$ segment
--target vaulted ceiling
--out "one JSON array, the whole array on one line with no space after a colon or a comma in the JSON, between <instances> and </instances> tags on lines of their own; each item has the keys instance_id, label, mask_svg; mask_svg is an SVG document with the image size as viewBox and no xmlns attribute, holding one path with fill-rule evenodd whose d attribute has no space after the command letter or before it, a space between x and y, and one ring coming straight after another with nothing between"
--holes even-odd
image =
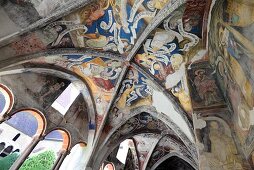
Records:
<instances>
[{"instance_id":1,"label":"vaulted ceiling","mask_svg":"<svg viewBox=\"0 0 254 170\"><path fill-rule=\"evenodd\" d=\"M73 130L71 147L81 141L87 144L86 157L83 161L85 165L99 169L101 164L120 143L126 139L133 139L134 143L147 142L143 148L136 147L139 157L139 169L152 168L163 157L172 151L178 158L172 157L173 162L182 156L186 163L186 167L191 166L197 168L197 155L192 118L192 107L187 76L187 72L199 61L209 61L208 52L208 25L210 20L211 0L60 0L40 0L1 0L0 16L0 70L0 82L12 89L15 96L14 109L18 110L23 107L30 107L38 109L45 114L47 119L56 125L67 127ZM63 89L71 82L78 84L82 93L79 102L84 104L83 112L86 116L80 116L82 126L75 126L74 130L66 123L57 123L55 117L50 117L50 106L58 95L63 91L59 88L44 94L40 89L63 83ZM76 124L70 120L69 124Z\"/></svg>"}]
</instances>

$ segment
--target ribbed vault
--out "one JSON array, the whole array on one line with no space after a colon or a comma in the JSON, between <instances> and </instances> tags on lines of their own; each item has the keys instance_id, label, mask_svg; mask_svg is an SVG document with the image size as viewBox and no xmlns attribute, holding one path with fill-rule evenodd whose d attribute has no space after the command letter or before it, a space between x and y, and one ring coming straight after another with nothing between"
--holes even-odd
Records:
<instances>
[{"instance_id":1,"label":"ribbed vault","mask_svg":"<svg viewBox=\"0 0 254 170\"><path fill-rule=\"evenodd\" d=\"M176 161L180 158L188 166L198 170L199 163L198 152L202 146L197 143L198 136L193 135L196 129L205 127L205 123L198 119L200 115L207 116L205 110L203 114L199 113L204 108L214 104L223 109L227 107L222 95L214 95L207 99L205 93L203 97L195 98L195 94L202 96L199 91L193 93L193 87L197 86L198 80L190 78L205 72L206 65L209 61L208 48L208 34L212 8L215 3L210 0L90 0L63 1L57 0L52 4L49 0L39 1L0 0L0 13L3 13L4 22L12 28L8 30L4 25L0 32L0 83L9 87L15 96L13 110L19 110L25 107L40 110L48 123L46 129L47 133L58 128L65 131L70 137L70 146L59 158L59 162L54 165L54 169L59 168L64 159L75 145L82 143L86 145L79 154L83 155L73 161L81 163L74 169L82 169L86 168L97 169L113 160L121 142L128 140L133 141L127 156L128 166L124 166L119 163L122 167L134 167L141 170L154 169L166 160ZM74 84L80 93L65 115L58 114L50 105L63 93L69 84ZM1 116L0 121L8 120L15 112L9 110ZM45 86L50 86L44 93L32 93L35 88L40 89ZM202 106L197 106L196 99L200 101L204 99L210 100L204 102ZM213 77L218 74L209 67L209 76ZM193 112L195 122L201 122L197 127L193 125ZM214 102L214 98L219 99L220 105ZM14 80L22 82L19 87ZM211 84L218 85L209 79ZM45 92L52 90L52 94ZM198 63L204 63L201 67ZM67 161L63 164L67 166ZM211 28L216 29L215 25ZM135 162L132 166L131 161Z\"/></svg>"}]
</instances>

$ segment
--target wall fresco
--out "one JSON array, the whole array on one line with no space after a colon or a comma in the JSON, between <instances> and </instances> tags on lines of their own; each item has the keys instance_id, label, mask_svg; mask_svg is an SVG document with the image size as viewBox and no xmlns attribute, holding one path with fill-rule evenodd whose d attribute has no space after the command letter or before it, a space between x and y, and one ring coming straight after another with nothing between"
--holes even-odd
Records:
<instances>
[{"instance_id":1,"label":"wall fresco","mask_svg":"<svg viewBox=\"0 0 254 170\"><path fill-rule=\"evenodd\" d=\"M101 1L96 1L89 5L65 17L61 20L48 25L44 30L45 33L56 38L50 45L52 47L73 47L84 47L102 50L105 51L110 51L117 52L121 54L125 54L129 52L137 39L150 21L162 7L166 4L168 0L157 1L153 0L149 1L143 0L129 0L131 1L123 0L99 0Z\"/></svg>"},{"instance_id":2,"label":"wall fresco","mask_svg":"<svg viewBox=\"0 0 254 170\"><path fill-rule=\"evenodd\" d=\"M221 107L225 106L225 104L222 93L221 93L216 81L215 73L213 69L208 62L201 62L192 65L192 69L188 71L188 79L192 101L193 110L208 109Z\"/></svg>"},{"instance_id":3,"label":"wall fresco","mask_svg":"<svg viewBox=\"0 0 254 170\"><path fill-rule=\"evenodd\" d=\"M252 166L253 169L254 167L254 150L250 155L249 161L251 166Z\"/></svg>"},{"instance_id":4,"label":"wall fresco","mask_svg":"<svg viewBox=\"0 0 254 170\"><path fill-rule=\"evenodd\" d=\"M236 147L236 145L231 134L231 131L228 125L222 119L213 117L205 118L198 117L196 127L197 145L199 149L200 156L199 158L200 164L199 162L200 169L220 169L224 170L229 169L239 169L243 170L248 169L247 162L243 160Z\"/></svg>"},{"instance_id":5,"label":"wall fresco","mask_svg":"<svg viewBox=\"0 0 254 170\"><path fill-rule=\"evenodd\" d=\"M70 70L82 77L87 83L91 91L94 98L97 112L97 129L101 123L113 93L115 86L115 84L121 71L122 63L118 61L105 58L101 57L97 57L82 55L64 55L62 56L56 56L42 57L31 61L32 63L51 64L65 68Z\"/></svg>"},{"instance_id":6,"label":"wall fresco","mask_svg":"<svg viewBox=\"0 0 254 170\"><path fill-rule=\"evenodd\" d=\"M254 126L254 60L253 56L254 52L254 36L254 26L254 2L246 0L232 1L234 0L219 0L215 5L212 11L213 16L211 20L209 36L210 38L209 54L211 62L216 67L218 79L226 97L228 98L234 111L233 118L236 133L246 153L248 153L249 148L253 140Z\"/></svg>"},{"instance_id":7,"label":"wall fresco","mask_svg":"<svg viewBox=\"0 0 254 170\"><path fill-rule=\"evenodd\" d=\"M15 100L15 103L14 108L17 109L28 106L37 108L46 109L50 107L51 105L55 100L69 84L70 82L67 80L61 78L48 75L45 75L33 73L23 73L21 74L15 74L3 76L1 76L1 82L5 84L12 89L13 93L15 94L19 94Z\"/></svg>"},{"instance_id":8,"label":"wall fresco","mask_svg":"<svg viewBox=\"0 0 254 170\"><path fill-rule=\"evenodd\" d=\"M15 50L15 55L20 55L31 54L37 52L42 51L46 49L45 45L38 35L36 33L32 33L24 37L20 40L10 44L10 45L14 52Z\"/></svg>"},{"instance_id":9,"label":"wall fresco","mask_svg":"<svg viewBox=\"0 0 254 170\"><path fill-rule=\"evenodd\" d=\"M206 51L202 49L203 45L201 39L202 41L202 21L206 4L205 0L201 0L197 2L191 1L187 1L187 3L175 11L167 18L164 21L157 29L153 31L138 52L135 58L135 61L148 72L151 74L177 97L185 110L190 113L191 111L191 103L187 85L185 69L186 65L192 63L205 57ZM189 13L194 14L189 16Z\"/></svg>"}]
</instances>

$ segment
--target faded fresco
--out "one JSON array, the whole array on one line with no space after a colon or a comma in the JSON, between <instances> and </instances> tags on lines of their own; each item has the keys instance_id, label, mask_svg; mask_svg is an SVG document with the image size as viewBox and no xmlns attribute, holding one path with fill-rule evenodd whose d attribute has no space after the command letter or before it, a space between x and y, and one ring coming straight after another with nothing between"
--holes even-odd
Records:
<instances>
[{"instance_id":1,"label":"faded fresco","mask_svg":"<svg viewBox=\"0 0 254 170\"><path fill-rule=\"evenodd\" d=\"M212 11L212 15L209 34L210 39L209 54L211 62L217 71L218 79L226 97L227 97L231 103L234 112L233 119L237 135L242 145L247 152L248 149L253 141L254 127L254 57L254 14L254 2L249 0L240 0L236 1L230 0L218 0L216 3Z\"/></svg>"},{"instance_id":2,"label":"faded fresco","mask_svg":"<svg viewBox=\"0 0 254 170\"><path fill-rule=\"evenodd\" d=\"M19 96L15 99L15 103L14 107L26 107L28 106L38 108L46 109L50 107L51 105L62 92L70 83L69 81L61 78L43 74L29 73L23 73L21 74L16 74L4 76L1 76L1 83L3 83L7 85L7 86L11 88L14 94L19 94Z\"/></svg>"},{"instance_id":3,"label":"faded fresco","mask_svg":"<svg viewBox=\"0 0 254 170\"><path fill-rule=\"evenodd\" d=\"M195 128L196 129L197 143L199 150L200 157L199 158L200 163L199 166L200 169L221 170L228 170L235 169L243 170L248 169L247 162L242 160L241 155L237 149L235 143L231 134L231 131L229 127L226 122L219 118L211 117L207 118L197 118Z\"/></svg>"},{"instance_id":4,"label":"faded fresco","mask_svg":"<svg viewBox=\"0 0 254 170\"><path fill-rule=\"evenodd\" d=\"M154 30L146 40L143 45L140 49L135 57L135 61L147 71L151 74L177 97L185 110L190 113L192 109L191 104L186 78L186 68L187 64L190 64L188 68L191 68L191 64L206 57L206 52L207 51L203 50L204 46L202 39L203 30L202 29L204 10L207 4L205 0L199 0L198 2L194 1L189 1L181 7L175 11L167 18L164 21L158 28Z\"/></svg>"},{"instance_id":5,"label":"faded fresco","mask_svg":"<svg viewBox=\"0 0 254 170\"><path fill-rule=\"evenodd\" d=\"M193 64L191 70L188 70L188 82L190 90L190 92L192 100L192 104L193 110L208 109L221 107L225 106L225 104L222 93L221 92L218 85L217 85L215 73L213 69L208 62L201 62L199 63Z\"/></svg>"},{"instance_id":6,"label":"faded fresco","mask_svg":"<svg viewBox=\"0 0 254 170\"><path fill-rule=\"evenodd\" d=\"M158 119L147 113L142 113L140 114L135 116L129 119L120 127L116 130L110 139L111 143L113 143L117 141L121 138L126 137L126 135L134 134L138 132L144 132L148 130L151 132L160 134L163 131L171 132L171 131L163 122ZM107 135L109 131L113 129L113 127L108 124L107 124L104 129L104 133L106 131Z\"/></svg>"},{"instance_id":7,"label":"faded fresco","mask_svg":"<svg viewBox=\"0 0 254 170\"><path fill-rule=\"evenodd\" d=\"M91 127L87 126L83 126L85 125L89 125L88 111L87 109L86 102L82 94L79 94L79 95L74 102L70 107L66 114L65 114L64 118L68 124L70 124L76 128L79 129L80 134L81 134L86 137L88 136L89 128Z\"/></svg>"},{"instance_id":8,"label":"faded fresco","mask_svg":"<svg viewBox=\"0 0 254 170\"><path fill-rule=\"evenodd\" d=\"M150 152L153 148L156 143L157 143L159 139L159 135L146 133L147 134L142 134L133 136L135 142L137 147L137 151L139 158L139 165L140 169L145 169L145 167L144 163L148 161L147 159L149 159L151 153Z\"/></svg>"},{"instance_id":9,"label":"faded fresco","mask_svg":"<svg viewBox=\"0 0 254 170\"><path fill-rule=\"evenodd\" d=\"M250 156L249 160L250 164L252 167L253 169L254 167L254 151L253 151Z\"/></svg>"},{"instance_id":10,"label":"faded fresco","mask_svg":"<svg viewBox=\"0 0 254 170\"><path fill-rule=\"evenodd\" d=\"M111 99L115 86L115 84L121 71L122 63L118 61L105 58L101 57L88 56L84 55L64 55L62 56L56 56L42 57L31 61L32 63L49 64L53 64L70 70L82 77L87 83L95 100L95 102L97 113L97 128L98 128L106 112L107 106Z\"/></svg>"},{"instance_id":11,"label":"faded fresco","mask_svg":"<svg viewBox=\"0 0 254 170\"><path fill-rule=\"evenodd\" d=\"M3 0L3 1L1 5L4 11L11 20L18 26L22 28L24 28L43 18L47 17L52 14L58 10L62 7L63 7L71 1L69 0L53 0L55 1L49 0Z\"/></svg>"},{"instance_id":12,"label":"faded fresco","mask_svg":"<svg viewBox=\"0 0 254 170\"><path fill-rule=\"evenodd\" d=\"M148 164L146 168L149 169L151 169L155 163L159 161L162 158L166 156L170 153L176 153L182 155L183 153L185 157L188 152L187 149L180 141L176 136L166 135L159 140L156 146L153 151L153 152L149 160ZM190 157L189 154L188 157Z\"/></svg>"},{"instance_id":13,"label":"faded fresco","mask_svg":"<svg viewBox=\"0 0 254 170\"><path fill-rule=\"evenodd\" d=\"M149 158L148 154L151 149L151 146L153 146L153 143L158 141L159 137L162 132L169 133L171 132L171 129L164 124L163 122L158 119L147 113L141 113L127 120L122 126L115 130L113 134L111 135L109 140L107 144L108 147L113 147L120 141L122 141L126 139L131 136L132 136L134 140L137 147L137 154L139 158L139 167L142 167L145 161L145 160ZM111 128L109 124L104 127L104 132L107 131L106 134L109 134L109 131L112 131L112 126Z\"/></svg>"}]
</instances>

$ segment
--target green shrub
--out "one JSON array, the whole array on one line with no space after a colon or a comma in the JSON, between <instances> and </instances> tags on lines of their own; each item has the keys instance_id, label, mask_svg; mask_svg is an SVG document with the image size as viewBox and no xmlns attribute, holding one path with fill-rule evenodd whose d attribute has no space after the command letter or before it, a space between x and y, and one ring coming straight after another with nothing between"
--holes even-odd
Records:
<instances>
[{"instance_id":1,"label":"green shrub","mask_svg":"<svg viewBox=\"0 0 254 170\"><path fill-rule=\"evenodd\" d=\"M23 164L20 169L21 170L50 170L53 166L56 159L54 152L52 150L48 150L35 156L28 158Z\"/></svg>"}]
</instances>

